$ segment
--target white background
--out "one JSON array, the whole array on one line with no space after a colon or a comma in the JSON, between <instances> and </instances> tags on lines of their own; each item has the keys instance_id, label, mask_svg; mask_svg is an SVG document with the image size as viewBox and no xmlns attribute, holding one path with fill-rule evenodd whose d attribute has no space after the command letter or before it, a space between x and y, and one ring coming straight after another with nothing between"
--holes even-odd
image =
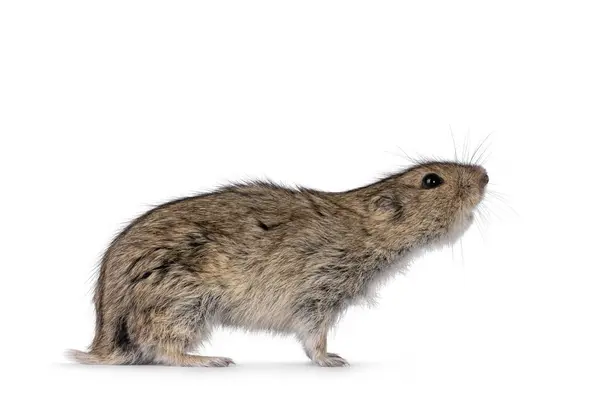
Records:
<instances>
[{"instance_id":1,"label":"white background","mask_svg":"<svg viewBox=\"0 0 600 400\"><path fill-rule=\"evenodd\" d=\"M460 399L598 398L600 367L598 221L597 137L600 133L600 14L594 1L411 1L107 1L21 1L0 3L0 185L2 398L24 398L34 394L66 398L276 398L369 397ZM126 222L155 204L244 178L264 178L326 190L342 190L365 184L408 164L403 154L453 158L452 128L461 155L464 143L471 153L490 132L487 167L493 189L504 198L488 197L488 219L470 230L458 247L427 255L383 288L377 308L351 309L336 330L329 346L353 363L349 369L323 369L308 364L299 345L290 338L218 330L203 353L232 357L238 365L227 369L190 369L159 367L98 367L69 364L61 355L66 348L86 348L93 335L92 272L105 246Z\"/></svg>"}]
</instances>

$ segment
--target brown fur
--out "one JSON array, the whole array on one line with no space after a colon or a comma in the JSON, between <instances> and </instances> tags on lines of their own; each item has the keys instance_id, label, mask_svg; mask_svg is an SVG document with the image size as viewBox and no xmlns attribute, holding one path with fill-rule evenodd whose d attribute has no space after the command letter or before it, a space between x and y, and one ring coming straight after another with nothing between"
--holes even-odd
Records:
<instances>
[{"instance_id":1,"label":"brown fur","mask_svg":"<svg viewBox=\"0 0 600 400\"><path fill-rule=\"evenodd\" d=\"M422 250L454 240L469 226L474 208L482 199L487 178L485 170L478 166L456 163L430 162L421 164L368 186L344 192L332 193L300 188L292 189L262 182L231 186L211 193L182 199L159 206L136 219L116 237L104 255L94 297L97 316L96 333L89 353L71 351L70 355L80 363L131 364L152 363L192 366L225 366L233 363L229 358L189 355L216 325L293 334L300 340L309 358L321 366L340 366L348 364L343 358L327 352L326 334L348 306L368 297L383 278L404 267ZM445 183L433 189L422 188L422 176L433 172L442 177Z\"/></svg>"}]
</instances>

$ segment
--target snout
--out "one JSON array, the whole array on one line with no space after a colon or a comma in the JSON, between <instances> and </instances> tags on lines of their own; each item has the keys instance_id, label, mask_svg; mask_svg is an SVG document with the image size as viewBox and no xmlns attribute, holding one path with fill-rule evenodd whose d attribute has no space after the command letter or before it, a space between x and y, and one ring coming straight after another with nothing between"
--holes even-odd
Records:
<instances>
[{"instance_id":1,"label":"snout","mask_svg":"<svg viewBox=\"0 0 600 400\"><path fill-rule=\"evenodd\" d=\"M483 191L489 182L489 177L487 172L485 169L481 168L480 170L479 185L480 189Z\"/></svg>"},{"instance_id":2,"label":"snout","mask_svg":"<svg viewBox=\"0 0 600 400\"><path fill-rule=\"evenodd\" d=\"M474 165L472 170L474 173L472 176L474 182L472 183L478 184L480 190L483 191L489 182L489 177L487 172L486 169L480 166L476 165L475 167Z\"/></svg>"},{"instance_id":3,"label":"snout","mask_svg":"<svg viewBox=\"0 0 600 400\"><path fill-rule=\"evenodd\" d=\"M481 176L479 181L479 185L482 190L486 187L489 182L489 177L486 171L484 170Z\"/></svg>"}]
</instances>

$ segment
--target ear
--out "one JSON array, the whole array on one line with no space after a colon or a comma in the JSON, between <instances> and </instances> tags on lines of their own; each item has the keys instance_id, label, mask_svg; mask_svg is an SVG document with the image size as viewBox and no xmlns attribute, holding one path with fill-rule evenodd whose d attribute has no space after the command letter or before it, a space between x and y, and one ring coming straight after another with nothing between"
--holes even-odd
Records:
<instances>
[{"instance_id":1,"label":"ear","mask_svg":"<svg viewBox=\"0 0 600 400\"><path fill-rule=\"evenodd\" d=\"M402 203L395 195L391 194L378 194L371 199L370 206L370 211L380 215L388 215L392 214L400 215L402 212Z\"/></svg>"}]
</instances>

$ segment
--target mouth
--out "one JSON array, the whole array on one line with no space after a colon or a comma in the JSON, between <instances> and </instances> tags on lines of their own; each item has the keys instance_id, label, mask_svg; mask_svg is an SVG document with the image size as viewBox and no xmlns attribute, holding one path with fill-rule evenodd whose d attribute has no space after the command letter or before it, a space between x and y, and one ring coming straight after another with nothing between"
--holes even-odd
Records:
<instances>
[{"instance_id":1,"label":"mouth","mask_svg":"<svg viewBox=\"0 0 600 400\"><path fill-rule=\"evenodd\" d=\"M474 210L470 210L472 211L468 212L465 218L465 221L469 224L473 222L475 217L475 212Z\"/></svg>"}]
</instances>

